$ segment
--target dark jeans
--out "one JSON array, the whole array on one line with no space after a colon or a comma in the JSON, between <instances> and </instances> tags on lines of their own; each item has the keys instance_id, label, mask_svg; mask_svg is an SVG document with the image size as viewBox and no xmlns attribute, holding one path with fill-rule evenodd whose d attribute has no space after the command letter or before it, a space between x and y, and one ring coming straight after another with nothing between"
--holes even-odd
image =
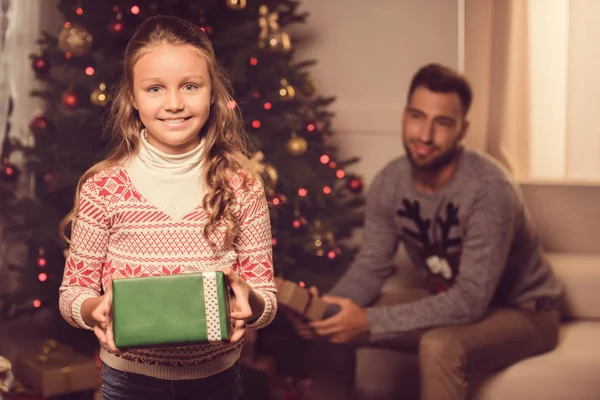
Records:
<instances>
[{"instance_id":1,"label":"dark jeans","mask_svg":"<svg viewBox=\"0 0 600 400\"><path fill-rule=\"evenodd\" d=\"M138 374L120 371L110 367L103 363L101 376L103 381L102 390L103 400L238 400L243 392L243 385L238 364L216 375L201 379L189 380L164 380Z\"/></svg>"}]
</instances>

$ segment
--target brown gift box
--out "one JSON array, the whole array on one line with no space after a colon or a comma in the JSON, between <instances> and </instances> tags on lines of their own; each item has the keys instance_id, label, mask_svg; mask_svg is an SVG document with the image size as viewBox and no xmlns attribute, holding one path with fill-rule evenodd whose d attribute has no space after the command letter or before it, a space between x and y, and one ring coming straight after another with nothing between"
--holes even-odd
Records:
<instances>
[{"instance_id":1,"label":"brown gift box","mask_svg":"<svg viewBox=\"0 0 600 400\"><path fill-rule=\"evenodd\" d=\"M278 292L277 296L278 304L297 313L307 319L313 321L319 320L323 319L327 310L328 304L320 298L312 296L308 290L291 281L284 280L276 276L275 281Z\"/></svg>"},{"instance_id":2,"label":"brown gift box","mask_svg":"<svg viewBox=\"0 0 600 400\"><path fill-rule=\"evenodd\" d=\"M37 355L18 359L16 365L16 376L26 385L33 388L46 397L95 389L99 387L99 372L97 364L94 359L75 352L67 346L59 345L44 346L44 351Z\"/></svg>"}]
</instances>

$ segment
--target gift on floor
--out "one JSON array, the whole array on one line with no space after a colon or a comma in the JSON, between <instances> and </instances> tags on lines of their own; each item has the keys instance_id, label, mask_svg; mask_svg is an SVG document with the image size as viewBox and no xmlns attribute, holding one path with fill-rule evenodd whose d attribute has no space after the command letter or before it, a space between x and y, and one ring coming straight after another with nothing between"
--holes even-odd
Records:
<instances>
[{"instance_id":1,"label":"gift on floor","mask_svg":"<svg viewBox=\"0 0 600 400\"><path fill-rule=\"evenodd\" d=\"M52 345L50 340L48 345L44 344L43 349L39 354L17 359L15 376L28 387L34 389L38 394L23 390L19 393L15 393L15 398L35 398L48 397L84 391L93 390L99 387L99 372L94 359L73 351L70 347L63 345Z\"/></svg>"},{"instance_id":2,"label":"gift on floor","mask_svg":"<svg viewBox=\"0 0 600 400\"><path fill-rule=\"evenodd\" d=\"M227 278L221 271L210 271L165 276L130 278L121 278L113 280L113 332L117 348L180 345L195 343L227 341L231 336L231 321L229 315L229 290Z\"/></svg>"},{"instance_id":3,"label":"gift on floor","mask_svg":"<svg viewBox=\"0 0 600 400\"><path fill-rule=\"evenodd\" d=\"M278 304L302 316L308 320L314 321L323 319L329 317L337 312L337 306L327 303L318 297L314 297L307 289L300 286L297 283L277 277L275 279L277 287L277 296Z\"/></svg>"}]
</instances>

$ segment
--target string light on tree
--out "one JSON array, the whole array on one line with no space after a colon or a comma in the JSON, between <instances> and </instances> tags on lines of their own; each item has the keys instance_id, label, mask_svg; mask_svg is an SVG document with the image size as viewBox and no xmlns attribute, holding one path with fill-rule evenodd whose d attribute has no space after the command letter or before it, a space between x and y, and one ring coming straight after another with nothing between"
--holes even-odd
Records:
<instances>
[{"instance_id":1,"label":"string light on tree","mask_svg":"<svg viewBox=\"0 0 600 400\"><path fill-rule=\"evenodd\" d=\"M133 6L132 6L130 10L131 14L136 15L138 15L140 12L140 7L136 5L135 5Z\"/></svg>"},{"instance_id":2,"label":"string light on tree","mask_svg":"<svg viewBox=\"0 0 600 400\"><path fill-rule=\"evenodd\" d=\"M73 108L77 107L78 103L78 98L76 94L72 92L65 92L62 96L61 100L64 105L69 108Z\"/></svg>"},{"instance_id":3,"label":"string light on tree","mask_svg":"<svg viewBox=\"0 0 600 400\"><path fill-rule=\"evenodd\" d=\"M233 10L241 10L245 9L247 1L245 0L226 0L226 3L227 7Z\"/></svg>"},{"instance_id":4,"label":"string light on tree","mask_svg":"<svg viewBox=\"0 0 600 400\"><path fill-rule=\"evenodd\" d=\"M296 92L293 86L292 86L288 83L287 79L281 79L280 83L281 87L279 91L279 95L284 99L286 100L290 100L294 98Z\"/></svg>"},{"instance_id":5,"label":"string light on tree","mask_svg":"<svg viewBox=\"0 0 600 400\"><path fill-rule=\"evenodd\" d=\"M94 68L90 66L87 66L85 70L85 74L89 76L92 76L95 72Z\"/></svg>"},{"instance_id":6,"label":"string light on tree","mask_svg":"<svg viewBox=\"0 0 600 400\"><path fill-rule=\"evenodd\" d=\"M270 203L276 206L283 205L287 203L288 202L287 198L284 194L280 193L277 193L272 196L271 195Z\"/></svg>"},{"instance_id":7,"label":"string light on tree","mask_svg":"<svg viewBox=\"0 0 600 400\"><path fill-rule=\"evenodd\" d=\"M16 166L8 161L6 158L0 168L0 176L3 180L7 182L11 182L15 180L18 176L18 170Z\"/></svg>"},{"instance_id":8,"label":"string light on tree","mask_svg":"<svg viewBox=\"0 0 600 400\"><path fill-rule=\"evenodd\" d=\"M301 216L298 216L293 220L292 225L294 228L299 229L306 226L307 224L307 219Z\"/></svg>"},{"instance_id":9,"label":"string light on tree","mask_svg":"<svg viewBox=\"0 0 600 400\"><path fill-rule=\"evenodd\" d=\"M352 177L352 178L348 180L347 185L348 190L354 194L358 194L362 192L364 184L362 179L358 177Z\"/></svg>"},{"instance_id":10,"label":"string light on tree","mask_svg":"<svg viewBox=\"0 0 600 400\"><path fill-rule=\"evenodd\" d=\"M105 83L101 83L98 88L93 91L90 96L90 100L92 104L97 105L95 106L103 107L108 103L109 99L109 95L107 92L106 84Z\"/></svg>"},{"instance_id":11,"label":"string light on tree","mask_svg":"<svg viewBox=\"0 0 600 400\"><path fill-rule=\"evenodd\" d=\"M320 161L321 163L326 165L327 164L330 162L330 157L327 155L325 154L320 157Z\"/></svg>"},{"instance_id":12,"label":"string light on tree","mask_svg":"<svg viewBox=\"0 0 600 400\"><path fill-rule=\"evenodd\" d=\"M32 62L32 67L36 72L40 74L44 74L48 72L50 68L50 65L48 60L46 56L44 55L39 55L41 56L37 56L33 57Z\"/></svg>"},{"instance_id":13,"label":"string light on tree","mask_svg":"<svg viewBox=\"0 0 600 400\"><path fill-rule=\"evenodd\" d=\"M114 34L118 34L122 32L124 28L124 24L122 20L122 15L119 11L119 13L117 13L116 20L109 23L108 28L109 32L113 33Z\"/></svg>"},{"instance_id":14,"label":"string light on tree","mask_svg":"<svg viewBox=\"0 0 600 400\"><path fill-rule=\"evenodd\" d=\"M77 7L76 12L76 14L80 16L83 15L83 8L81 7Z\"/></svg>"},{"instance_id":15,"label":"string light on tree","mask_svg":"<svg viewBox=\"0 0 600 400\"><path fill-rule=\"evenodd\" d=\"M41 247L43 248L38 249L38 254L37 263L39 267L43 267L42 268L47 266L47 260L45 256L45 248Z\"/></svg>"},{"instance_id":16,"label":"string light on tree","mask_svg":"<svg viewBox=\"0 0 600 400\"><path fill-rule=\"evenodd\" d=\"M339 180L340 179L344 178L346 174L345 173L342 169L338 169L336 172L336 176Z\"/></svg>"}]
</instances>

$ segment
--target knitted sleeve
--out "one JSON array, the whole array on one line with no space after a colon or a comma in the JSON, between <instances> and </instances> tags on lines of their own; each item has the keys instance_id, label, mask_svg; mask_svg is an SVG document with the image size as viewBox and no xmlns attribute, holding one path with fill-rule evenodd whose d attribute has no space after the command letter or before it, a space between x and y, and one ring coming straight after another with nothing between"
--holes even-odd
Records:
<instances>
[{"instance_id":1,"label":"knitted sleeve","mask_svg":"<svg viewBox=\"0 0 600 400\"><path fill-rule=\"evenodd\" d=\"M235 271L264 299L265 307L261 317L247 326L255 329L266 327L274 318L277 310L276 293L276 287L274 281L274 275L272 253L272 241L269 211L262 184L257 180L253 187L245 193L241 206L240 228L236 240L236 251L238 255L238 261Z\"/></svg>"},{"instance_id":2,"label":"knitted sleeve","mask_svg":"<svg viewBox=\"0 0 600 400\"><path fill-rule=\"evenodd\" d=\"M64 271L63 279L59 291L59 305L62 316L71 325L85 329L93 329L84 322L81 315L81 305L86 299L100 296L102 285L101 281L103 268L106 256L109 239L109 225L106 210L106 202L101 193L101 188L96 178L92 177L83 184L80 193L80 199L76 219L72 225L71 243Z\"/></svg>"}]
</instances>

